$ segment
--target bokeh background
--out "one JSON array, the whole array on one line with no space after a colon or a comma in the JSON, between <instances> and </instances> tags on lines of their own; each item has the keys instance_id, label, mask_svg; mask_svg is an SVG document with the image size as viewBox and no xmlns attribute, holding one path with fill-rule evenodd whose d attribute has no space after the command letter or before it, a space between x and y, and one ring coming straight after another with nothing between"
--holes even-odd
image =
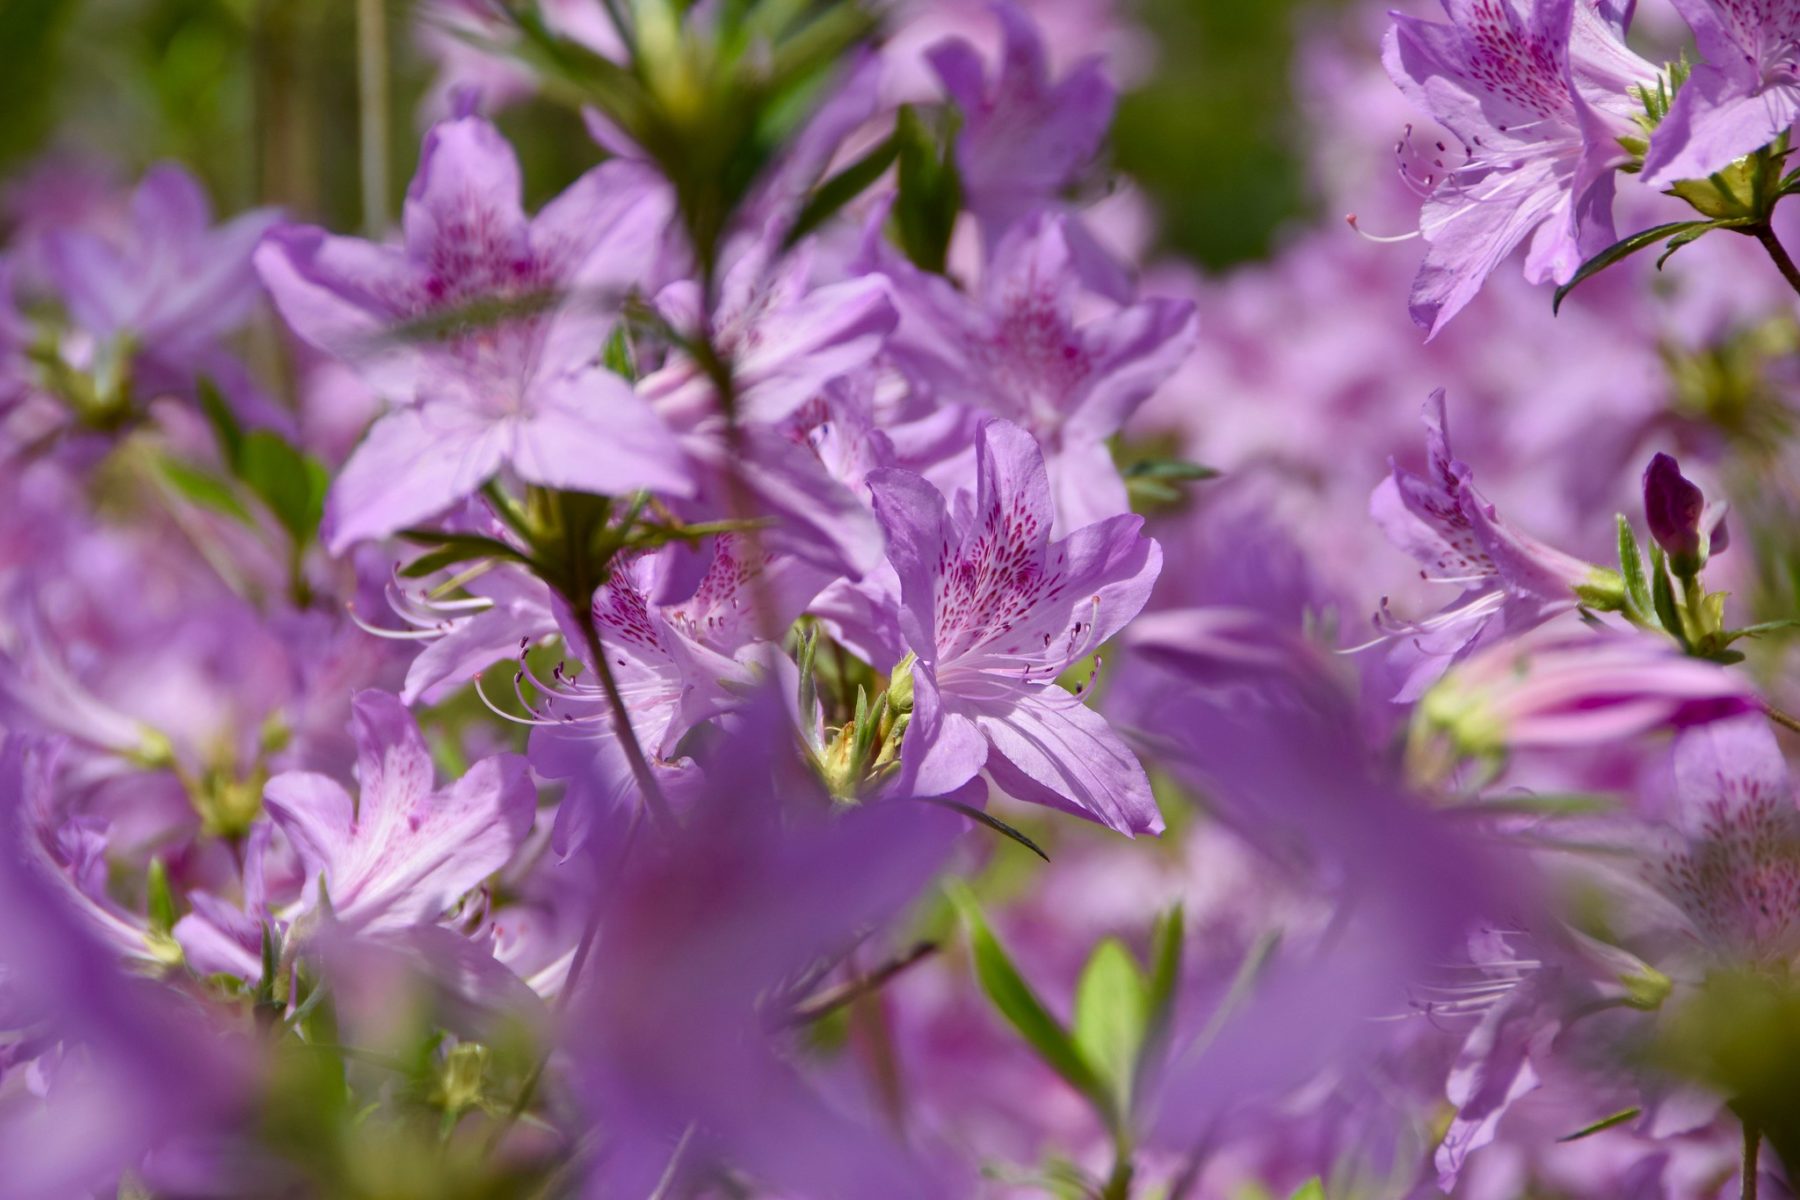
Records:
<instances>
[{"instance_id":1,"label":"bokeh background","mask_svg":"<svg viewBox=\"0 0 1800 1200\"><path fill-rule=\"evenodd\" d=\"M205 177L222 212L272 202L336 228L354 227L359 219L357 22L378 11L391 53L388 104L390 179L397 197L416 154L417 113L435 68L420 46L414 0L8 0L0 6L0 113L0 177L49 152L70 168L103 163L127 180L158 158L181 159ZM1156 203L1165 248L1215 269L1268 255L1283 229L1321 215L1321 201L1310 189L1291 69L1304 23L1336 16L1342 6L1332 0L1148 0L1121 11L1144 30L1127 58L1137 65L1114 129L1116 165L1140 182ZM567 106L536 99L503 112L500 122L521 152L530 189L545 195L589 163L591 147Z\"/></svg>"}]
</instances>

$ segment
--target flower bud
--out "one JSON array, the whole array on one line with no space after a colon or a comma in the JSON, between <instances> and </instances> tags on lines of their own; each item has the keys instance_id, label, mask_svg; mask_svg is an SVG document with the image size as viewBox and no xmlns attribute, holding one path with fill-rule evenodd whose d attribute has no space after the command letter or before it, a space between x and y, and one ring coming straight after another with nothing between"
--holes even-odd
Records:
<instances>
[{"instance_id":1,"label":"flower bud","mask_svg":"<svg viewBox=\"0 0 1800 1200\"><path fill-rule=\"evenodd\" d=\"M1646 469L1643 486L1647 520L1652 536L1668 556L1671 569L1678 578L1688 579L1696 576L1710 554L1724 550L1728 543L1728 534L1723 523L1723 506L1708 507L1701 489L1681 474L1677 460L1659 452Z\"/></svg>"}]
</instances>

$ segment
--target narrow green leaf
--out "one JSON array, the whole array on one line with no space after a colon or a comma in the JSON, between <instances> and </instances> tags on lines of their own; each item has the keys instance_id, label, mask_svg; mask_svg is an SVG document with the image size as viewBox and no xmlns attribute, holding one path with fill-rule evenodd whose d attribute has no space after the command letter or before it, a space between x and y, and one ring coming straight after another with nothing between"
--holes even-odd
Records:
<instances>
[{"instance_id":1,"label":"narrow green leaf","mask_svg":"<svg viewBox=\"0 0 1800 1200\"><path fill-rule=\"evenodd\" d=\"M899 140L897 135L891 135L862 157L819 185L813 192L796 218L785 239L787 246L792 246L825 223L877 181L894 162L899 152Z\"/></svg>"},{"instance_id":2,"label":"narrow green leaf","mask_svg":"<svg viewBox=\"0 0 1800 1200\"><path fill-rule=\"evenodd\" d=\"M147 879L147 909L151 930L156 933L169 934L175 925L178 916L165 865L160 857L154 857L150 862Z\"/></svg>"},{"instance_id":3,"label":"narrow green leaf","mask_svg":"<svg viewBox=\"0 0 1800 1200\"><path fill-rule=\"evenodd\" d=\"M401 575L416 579L461 562L484 558L496 558L508 561L523 561L523 556L507 543L480 535L443 533L425 530L404 530L399 536L413 542L431 545L432 549L402 568Z\"/></svg>"},{"instance_id":4,"label":"narrow green leaf","mask_svg":"<svg viewBox=\"0 0 1800 1200\"><path fill-rule=\"evenodd\" d=\"M229 482L204 470L173 458L164 458L158 462L158 470L163 478L180 496L199 507L229 516L248 525L255 525L255 518L233 490Z\"/></svg>"},{"instance_id":5,"label":"narrow green leaf","mask_svg":"<svg viewBox=\"0 0 1800 1200\"><path fill-rule=\"evenodd\" d=\"M1138 1057L1149 1026L1149 984L1129 950L1114 937L1100 941L1083 970L1077 989L1074 1020L1074 1042L1096 1075L1111 1086L1114 1105L1121 1114L1129 1111Z\"/></svg>"},{"instance_id":6,"label":"narrow green leaf","mask_svg":"<svg viewBox=\"0 0 1800 1200\"><path fill-rule=\"evenodd\" d=\"M1482 816L1509 815L1572 816L1611 811L1619 806L1617 800L1607 795L1574 792L1554 793L1520 793L1481 798L1457 804L1445 813Z\"/></svg>"},{"instance_id":7,"label":"narrow green leaf","mask_svg":"<svg viewBox=\"0 0 1800 1200\"><path fill-rule=\"evenodd\" d=\"M1557 288L1553 298L1553 312L1559 311L1561 303L1572 290L1588 278L1659 241L1699 229L1702 233L1713 224L1707 221L1683 221L1659 225L1628 236L1583 263L1568 282Z\"/></svg>"},{"instance_id":8,"label":"narrow green leaf","mask_svg":"<svg viewBox=\"0 0 1800 1200\"><path fill-rule=\"evenodd\" d=\"M1150 970L1146 1002L1146 1029L1136 1073L1140 1079L1147 1074L1152 1061L1162 1055L1173 1025L1175 1002L1179 985L1185 941L1185 916L1182 906L1177 904L1160 919L1152 936Z\"/></svg>"},{"instance_id":9,"label":"narrow green leaf","mask_svg":"<svg viewBox=\"0 0 1800 1200\"><path fill-rule=\"evenodd\" d=\"M631 382L637 382L638 375L626 326L621 324L608 340L603 356L603 364L607 370Z\"/></svg>"},{"instance_id":10,"label":"narrow green leaf","mask_svg":"<svg viewBox=\"0 0 1800 1200\"><path fill-rule=\"evenodd\" d=\"M1625 582L1627 599L1631 616L1642 624L1649 624L1654 616L1654 603L1649 582L1644 569L1641 547L1625 515L1618 513L1618 552L1621 574Z\"/></svg>"},{"instance_id":11,"label":"narrow green leaf","mask_svg":"<svg viewBox=\"0 0 1800 1200\"><path fill-rule=\"evenodd\" d=\"M1299 1188L1290 1196L1288 1200L1326 1200L1326 1195L1321 1179L1316 1177Z\"/></svg>"},{"instance_id":12,"label":"narrow green leaf","mask_svg":"<svg viewBox=\"0 0 1800 1200\"><path fill-rule=\"evenodd\" d=\"M1140 480L1144 479L1185 482L1210 480L1221 477L1223 473L1218 469L1187 461L1168 459L1146 459L1127 464L1122 473L1127 480Z\"/></svg>"},{"instance_id":13,"label":"narrow green leaf","mask_svg":"<svg viewBox=\"0 0 1800 1200\"><path fill-rule=\"evenodd\" d=\"M1020 844L1045 861L1051 861L1050 857L1038 843L1017 828L985 811L968 804L942 797L922 797L925 802L955 811Z\"/></svg>"},{"instance_id":14,"label":"narrow green leaf","mask_svg":"<svg viewBox=\"0 0 1800 1200\"><path fill-rule=\"evenodd\" d=\"M197 383L198 400L220 449L222 460L233 474L240 473L243 454L244 430L216 386L210 379L203 377Z\"/></svg>"},{"instance_id":15,"label":"narrow green leaf","mask_svg":"<svg viewBox=\"0 0 1800 1200\"><path fill-rule=\"evenodd\" d=\"M1691 651L1692 646L1680 614L1668 573L1664 555L1660 546L1653 545L1650 552L1651 562L1653 598L1656 613L1665 630L1675 637L1684 651Z\"/></svg>"},{"instance_id":16,"label":"narrow green leaf","mask_svg":"<svg viewBox=\"0 0 1800 1200\"><path fill-rule=\"evenodd\" d=\"M987 924L979 906L965 885L952 881L945 890L967 927L977 978L985 994L1001 1014L1049 1066L1094 1103L1111 1126L1117 1117L1107 1088L1099 1080L1062 1024L1046 1009L1020 974Z\"/></svg>"},{"instance_id":17,"label":"narrow green leaf","mask_svg":"<svg viewBox=\"0 0 1800 1200\"><path fill-rule=\"evenodd\" d=\"M949 244L962 203L961 184L953 153L958 117L954 110L947 110L948 126L941 139L911 106L902 106L897 117L895 136L898 144L898 190L892 214L900 244L910 260L922 269L941 274L945 267Z\"/></svg>"},{"instance_id":18,"label":"narrow green leaf","mask_svg":"<svg viewBox=\"0 0 1800 1200\"><path fill-rule=\"evenodd\" d=\"M1635 1119L1642 1112L1641 1108L1633 1107L1616 1112L1572 1133L1556 1138L1557 1142L1564 1143L1580 1140Z\"/></svg>"}]
</instances>

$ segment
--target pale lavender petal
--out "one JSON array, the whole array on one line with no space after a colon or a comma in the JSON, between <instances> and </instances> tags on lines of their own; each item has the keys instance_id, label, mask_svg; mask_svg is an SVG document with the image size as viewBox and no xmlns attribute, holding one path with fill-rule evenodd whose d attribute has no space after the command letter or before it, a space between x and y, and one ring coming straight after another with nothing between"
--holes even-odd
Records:
<instances>
[{"instance_id":1,"label":"pale lavender petal","mask_svg":"<svg viewBox=\"0 0 1800 1200\"><path fill-rule=\"evenodd\" d=\"M1072 812L1132 837L1139 833L1161 834L1164 824L1142 766L1102 716L1065 691L1056 689L1018 698L1005 710L977 712L975 723L1005 766L990 758L987 766L997 784L1016 798Z\"/></svg>"},{"instance_id":2,"label":"pale lavender petal","mask_svg":"<svg viewBox=\"0 0 1800 1200\"><path fill-rule=\"evenodd\" d=\"M648 489L671 497L691 494L694 486L681 446L656 413L623 378L598 367L575 375L537 382L532 391L530 411L517 419L507 460L524 481L554 488L617 496Z\"/></svg>"},{"instance_id":3,"label":"pale lavender petal","mask_svg":"<svg viewBox=\"0 0 1800 1200\"><path fill-rule=\"evenodd\" d=\"M431 405L397 409L378 420L334 481L327 500L324 524L328 549L338 555L357 542L381 538L434 516L478 490L503 465L508 428L485 423L452 406Z\"/></svg>"},{"instance_id":4,"label":"pale lavender petal","mask_svg":"<svg viewBox=\"0 0 1800 1200\"><path fill-rule=\"evenodd\" d=\"M1651 147L1645 159L1645 181L1659 187L1684 179L1702 179L1766 144L1790 128L1800 114L1800 86L1788 82L1746 86L1740 78L1709 63L1696 67L1651 139Z\"/></svg>"}]
</instances>

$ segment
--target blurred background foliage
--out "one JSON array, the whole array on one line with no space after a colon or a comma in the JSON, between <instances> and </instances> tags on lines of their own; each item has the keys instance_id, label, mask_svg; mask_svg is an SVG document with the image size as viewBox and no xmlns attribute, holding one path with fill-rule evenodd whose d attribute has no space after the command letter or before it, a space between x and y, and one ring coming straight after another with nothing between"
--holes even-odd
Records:
<instances>
[{"instance_id":1,"label":"blurred background foliage","mask_svg":"<svg viewBox=\"0 0 1800 1200\"><path fill-rule=\"evenodd\" d=\"M206 178L222 211L268 202L339 229L359 224L357 44L358 4L383 14L391 50L388 95L393 190L403 189L417 151L416 114L432 70L417 43L413 0L0 0L0 176L13 176L37 160L100 164L126 180L157 159L179 158ZM1330 0L1138 0L1158 58L1153 72L1123 99L1116 132L1116 164L1147 187L1163 220L1164 247L1215 268L1266 255L1279 228L1311 213L1290 90L1289 63L1301 9ZM533 200L553 193L591 160L592 150L573 112L539 101L506 110L499 122L519 148Z\"/></svg>"}]
</instances>

